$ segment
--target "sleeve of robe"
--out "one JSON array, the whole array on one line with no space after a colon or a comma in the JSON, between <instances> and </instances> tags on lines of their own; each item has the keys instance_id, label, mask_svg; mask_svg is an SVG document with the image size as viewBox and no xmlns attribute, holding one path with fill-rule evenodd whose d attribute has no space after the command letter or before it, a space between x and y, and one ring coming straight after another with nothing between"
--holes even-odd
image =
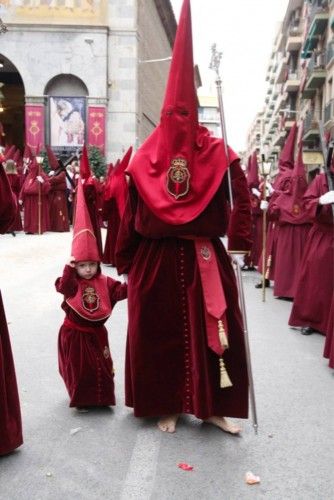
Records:
<instances>
[{"instance_id":1,"label":"sleeve of robe","mask_svg":"<svg viewBox=\"0 0 334 500\"><path fill-rule=\"evenodd\" d=\"M5 233L7 229L11 226L15 219L17 207L15 196L12 191L10 185L7 175L2 165L0 163L0 233Z\"/></svg>"},{"instance_id":2,"label":"sleeve of robe","mask_svg":"<svg viewBox=\"0 0 334 500\"><path fill-rule=\"evenodd\" d=\"M322 174L315 177L304 194L303 199L305 202L305 208L309 215L312 221L318 220L320 222L322 221L326 223L330 222L332 219L331 208L331 204L325 205L320 205L319 200L320 196L324 194L328 191L326 180L323 174Z\"/></svg>"},{"instance_id":3,"label":"sleeve of robe","mask_svg":"<svg viewBox=\"0 0 334 500\"><path fill-rule=\"evenodd\" d=\"M122 218L118 234L115 254L117 270L119 274L128 274L133 260L135 256L141 237L135 229L135 215L137 200L136 192L134 187L129 187L128 196L124 214Z\"/></svg>"},{"instance_id":4,"label":"sleeve of robe","mask_svg":"<svg viewBox=\"0 0 334 500\"><path fill-rule=\"evenodd\" d=\"M64 268L62 277L56 279L55 285L57 292L63 294L65 298L73 297L76 293L78 288L78 283L76 271L75 269L68 265L67 264Z\"/></svg>"},{"instance_id":5,"label":"sleeve of robe","mask_svg":"<svg viewBox=\"0 0 334 500\"><path fill-rule=\"evenodd\" d=\"M53 176L48 179L48 181L52 190L66 191L67 186L66 185L66 177L65 172L61 172L60 174Z\"/></svg>"},{"instance_id":6,"label":"sleeve of robe","mask_svg":"<svg viewBox=\"0 0 334 500\"><path fill-rule=\"evenodd\" d=\"M111 301L112 307L114 306L116 302L123 300L127 298L127 284L123 283L123 284L118 281L108 277L108 282L107 280L108 286L110 299Z\"/></svg>"},{"instance_id":7,"label":"sleeve of robe","mask_svg":"<svg viewBox=\"0 0 334 500\"><path fill-rule=\"evenodd\" d=\"M251 248L252 243L251 234L251 213L250 198L246 178L240 166L239 161L234 161L230 167L233 199L233 209L230 216L227 234L228 238L228 249L231 251L241 251L248 252Z\"/></svg>"}]
</instances>

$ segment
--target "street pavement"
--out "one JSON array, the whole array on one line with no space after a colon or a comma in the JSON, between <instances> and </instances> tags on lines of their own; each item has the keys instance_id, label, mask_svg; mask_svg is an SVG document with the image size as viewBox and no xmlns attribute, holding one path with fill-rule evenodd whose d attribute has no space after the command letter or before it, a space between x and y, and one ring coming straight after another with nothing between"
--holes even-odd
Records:
<instances>
[{"instance_id":1,"label":"street pavement","mask_svg":"<svg viewBox=\"0 0 334 500\"><path fill-rule=\"evenodd\" d=\"M264 498L272 500L334 500L334 373L322 356L324 339L321 335L304 336L287 325L292 303L274 298L271 290L267 290L266 301L262 302L261 290L253 288L260 275L255 272L243 273L259 425L258 435L254 433L251 420L242 421L243 431L241 437L229 435L190 416L181 417L176 434L166 435L157 430L155 419L134 419L131 409L124 407L124 359L127 319L127 301L119 302L107 324L115 369L117 406L112 409L104 408L82 413L68 407L68 397L57 367L57 336L64 314L60 307L62 296L55 291L54 284L70 254L71 237L69 233L46 233L42 235L3 235L0 242L0 281L10 332L20 395L24 436L24 445L12 454L0 458L0 500L46 500L145 499L162 500L179 499L256 500ZM247 485L244 478L248 470L261 478L260 484ZM185 471L177 467L181 462L193 465L193 470ZM115 269L103 266L104 273L116 277Z\"/></svg>"}]
</instances>

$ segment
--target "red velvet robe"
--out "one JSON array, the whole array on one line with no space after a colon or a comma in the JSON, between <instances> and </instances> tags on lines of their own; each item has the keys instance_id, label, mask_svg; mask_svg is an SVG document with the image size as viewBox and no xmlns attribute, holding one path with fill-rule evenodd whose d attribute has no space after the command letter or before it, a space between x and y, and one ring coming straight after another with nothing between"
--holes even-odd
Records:
<instances>
[{"instance_id":1,"label":"red velvet robe","mask_svg":"<svg viewBox=\"0 0 334 500\"><path fill-rule=\"evenodd\" d=\"M29 173L22 187L20 197L22 199L24 208L24 229L25 233L34 234L38 234L50 230L49 205L48 195L50 188L49 180L44 176L44 183L40 183L37 179L31 179L30 175ZM41 200L40 227L39 226L39 199Z\"/></svg>"},{"instance_id":2,"label":"red velvet robe","mask_svg":"<svg viewBox=\"0 0 334 500\"><path fill-rule=\"evenodd\" d=\"M49 178L50 185L49 198L50 222L50 231L59 232L65 232L69 231L69 221L67 201L67 196L66 175L64 171L62 171L57 174Z\"/></svg>"},{"instance_id":3,"label":"red velvet robe","mask_svg":"<svg viewBox=\"0 0 334 500\"><path fill-rule=\"evenodd\" d=\"M107 220L107 231L105 243L102 260L103 263L115 266L115 252L118 233L120 225L120 217L116 201L115 199L111 199L104 202L103 209L103 216L104 220Z\"/></svg>"},{"instance_id":4,"label":"red velvet robe","mask_svg":"<svg viewBox=\"0 0 334 500\"><path fill-rule=\"evenodd\" d=\"M303 257L299 269L299 275L292 310L289 321L289 325L303 327L309 326L317 330L325 335L327 331L334 286L334 242L333 217L330 205L318 205L319 197L328 191L327 180L324 174L320 174L313 180L304 196L306 208L313 223L305 242Z\"/></svg>"},{"instance_id":5,"label":"red velvet robe","mask_svg":"<svg viewBox=\"0 0 334 500\"><path fill-rule=\"evenodd\" d=\"M1 291L0 294L0 455L8 454L23 443L21 416L19 398L17 387L16 376L9 335L5 313L2 300ZM15 219L17 207L14 196L11 191L10 186L2 165L0 165L0 233L5 233L11 226Z\"/></svg>"},{"instance_id":6,"label":"red velvet robe","mask_svg":"<svg viewBox=\"0 0 334 500\"><path fill-rule=\"evenodd\" d=\"M114 382L113 364L109 348L108 333L104 325L106 320L96 321L90 321L81 317L66 303L66 299L75 295L77 291L80 279L75 270L69 266L65 266L63 276L57 279L55 285L58 292L64 294L64 301L62 305L67 317L76 327L67 326L66 321L60 328L58 340L58 351L59 371L65 383L70 399L70 407L99 406L115 405ZM112 308L117 301L125 299L127 295L127 286L108 277L108 287Z\"/></svg>"},{"instance_id":7,"label":"red velvet robe","mask_svg":"<svg viewBox=\"0 0 334 500\"><path fill-rule=\"evenodd\" d=\"M13 193L14 193L16 199L16 203L18 200L21 188L21 182L19 174L14 174L16 173L10 174L11 173L7 174L11 187ZM22 231L23 229L21 217L20 207L18 203L17 202L17 206L15 219L13 223L10 227L7 232Z\"/></svg>"},{"instance_id":8,"label":"red velvet robe","mask_svg":"<svg viewBox=\"0 0 334 500\"><path fill-rule=\"evenodd\" d=\"M224 181L203 212L188 224L172 225L163 222L150 211L133 186L130 187L129 200L122 220L117 244L116 259L119 273L128 273L128 296L129 318L126 357L126 405L134 408L134 415L140 417L184 413L191 413L202 419L215 415L246 418L248 414L248 384L242 324L235 278L230 259L220 239L225 234L228 223ZM196 236L209 238L215 248L219 271L226 297L230 347L223 353L226 367L233 384L230 388L220 389L219 356L209 349L205 324L202 288L193 240ZM235 195L235 205L229 223L230 248L248 251L251 245L250 234L250 209L249 196L245 177L238 165L232 167L232 182Z\"/></svg>"}]
</instances>

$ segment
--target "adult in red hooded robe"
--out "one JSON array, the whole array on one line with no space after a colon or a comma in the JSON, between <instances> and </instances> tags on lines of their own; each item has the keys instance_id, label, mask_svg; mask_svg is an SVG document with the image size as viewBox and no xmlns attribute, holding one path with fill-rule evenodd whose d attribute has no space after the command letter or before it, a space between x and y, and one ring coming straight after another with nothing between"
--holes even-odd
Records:
<instances>
[{"instance_id":1,"label":"adult in red hooded robe","mask_svg":"<svg viewBox=\"0 0 334 500\"><path fill-rule=\"evenodd\" d=\"M247 252L250 248L250 205L247 184L237 156L230 149L228 160L223 141L211 136L207 129L198 125L197 98L194 83L190 4L189 0L184 0L174 46L167 88L159 125L138 150L126 171L130 178L128 203L121 223L116 252L116 261L119 273L128 273L128 296L129 318L126 357L126 405L134 408L136 417L158 416L160 430L174 433L178 415L182 413L191 414L233 433L239 432L239 428L223 417L229 416L248 418L248 383L243 333L235 277L230 259L220 239L228 231L230 248ZM228 222L226 179L229 163L234 193L234 209Z\"/></svg>"},{"instance_id":2,"label":"adult in red hooded robe","mask_svg":"<svg viewBox=\"0 0 334 500\"><path fill-rule=\"evenodd\" d=\"M65 232L69 231L69 221L67 199L67 192L66 175L63 167L50 147L46 145L49 165L51 168L49 175L49 181L50 185L49 198L50 227L50 231L59 232Z\"/></svg>"},{"instance_id":3,"label":"adult in red hooded robe","mask_svg":"<svg viewBox=\"0 0 334 500\"><path fill-rule=\"evenodd\" d=\"M327 326L326 334L326 338L324 350L324 357L328 359L329 361L329 367L334 369L334 295L333 295Z\"/></svg>"},{"instance_id":4,"label":"adult in red hooded robe","mask_svg":"<svg viewBox=\"0 0 334 500\"><path fill-rule=\"evenodd\" d=\"M49 206L48 194L50 189L49 179L42 169L37 163L35 157L29 167L29 172L26 177L21 190L19 201L23 203L24 211L24 231L28 234L41 234L50 229Z\"/></svg>"},{"instance_id":5,"label":"adult in red hooded robe","mask_svg":"<svg viewBox=\"0 0 334 500\"><path fill-rule=\"evenodd\" d=\"M329 191L326 174L322 173L316 176L309 186L303 197L306 209L313 224L309 232L305 243L303 257L299 269L299 274L291 313L288 325L296 327L302 327L301 333L307 335L317 332L326 335L330 321L334 284L334 233L332 205L334 201L334 191Z\"/></svg>"},{"instance_id":6,"label":"adult in red hooded robe","mask_svg":"<svg viewBox=\"0 0 334 500\"><path fill-rule=\"evenodd\" d=\"M12 353L10 340L4 308L0 291L0 456L9 453L18 447L23 443L21 416L19 398L16 379L15 368ZM11 226L15 220L17 207L15 197L11 190L10 185L2 164L0 162L0 234L5 233Z\"/></svg>"},{"instance_id":7,"label":"adult in red hooded robe","mask_svg":"<svg viewBox=\"0 0 334 500\"><path fill-rule=\"evenodd\" d=\"M294 165L289 181L287 175L285 177L285 189L277 190L277 194L271 204L271 213L277 217L278 223L276 250L275 278L274 285L274 296L293 299L295 294L299 272L299 266L303 255L306 238L311 225L310 216L304 206L303 196L307 188L306 173L302 158L302 140L299 141L297 160Z\"/></svg>"}]
</instances>

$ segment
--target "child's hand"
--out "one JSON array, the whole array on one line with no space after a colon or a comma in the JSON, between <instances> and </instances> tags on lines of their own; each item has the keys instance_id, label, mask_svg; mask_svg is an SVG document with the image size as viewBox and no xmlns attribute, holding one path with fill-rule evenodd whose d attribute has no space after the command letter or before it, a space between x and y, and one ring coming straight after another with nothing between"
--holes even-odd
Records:
<instances>
[{"instance_id":1,"label":"child's hand","mask_svg":"<svg viewBox=\"0 0 334 500\"><path fill-rule=\"evenodd\" d=\"M67 264L71 267L74 268L75 266L75 257L73 256L71 256Z\"/></svg>"}]
</instances>

